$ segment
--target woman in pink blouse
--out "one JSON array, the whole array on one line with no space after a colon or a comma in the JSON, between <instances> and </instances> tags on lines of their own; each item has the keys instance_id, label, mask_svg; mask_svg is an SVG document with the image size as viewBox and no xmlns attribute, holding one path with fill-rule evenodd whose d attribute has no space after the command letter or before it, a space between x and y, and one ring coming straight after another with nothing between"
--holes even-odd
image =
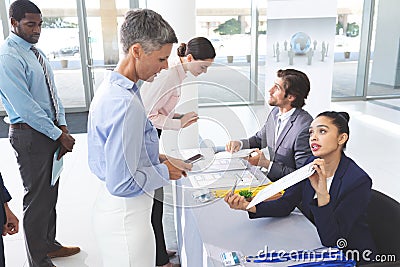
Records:
<instances>
[{"instance_id":1,"label":"woman in pink blouse","mask_svg":"<svg viewBox=\"0 0 400 267\"><path fill-rule=\"evenodd\" d=\"M152 82L144 82L140 89L143 103L149 118L158 131L160 137L162 129L171 130L178 130L189 126L197 121L198 117L197 112L189 112L185 114L181 114L175 113L175 108L180 99L181 91L181 84L186 77L188 72L197 77L199 75L207 72L207 68L212 64L216 55L214 47L208 39L203 37L197 37L190 40L187 44L183 43L178 47L177 52L178 57L169 59L169 68L159 73ZM152 210L152 218L151 218L156 240L156 266L168 267L173 266L169 261L169 257L174 255L174 252L166 250L162 221L163 209L163 187L155 190L154 200Z\"/></svg>"},{"instance_id":2,"label":"woman in pink blouse","mask_svg":"<svg viewBox=\"0 0 400 267\"><path fill-rule=\"evenodd\" d=\"M197 77L201 74L207 72L207 68L212 64L216 55L214 47L208 39L203 37L197 37L190 40L187 44L183 43L178 47L177 52L178 57L175 57L169 60L169 68L163 71L155 78L153 82L145 82L141 88L141 93L144 105L149 118L158 130L164 129L169 130L178 130L186 127L197 121L198 116L195 112L191 112L184 114L179 114L175 113L175 108L179 100L181 92L181 84L186 77L188 72ZM159 130L159 135L162 133Z\"/></svg>"}]
</instances>

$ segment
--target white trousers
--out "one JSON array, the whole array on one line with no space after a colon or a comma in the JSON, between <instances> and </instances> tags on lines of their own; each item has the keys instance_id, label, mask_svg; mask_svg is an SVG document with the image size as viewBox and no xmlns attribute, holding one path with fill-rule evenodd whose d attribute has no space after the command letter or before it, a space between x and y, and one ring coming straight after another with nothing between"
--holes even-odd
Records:
<instances>
[{"instance_id":1,"label":"white trousers","mask_svg":"<svg viewBox=\"0 0 400 267\"><path fill-rule=\"evenodd\" d=\"M146 193L136 197L129 198L121 197L117 197L110 194L103 183L96 200L93 219L93 226L97 242L100 249L104 267L155 267L155 238L151 223L151 213L153 201L153 194Z\"/></svg>"}]
</instances>

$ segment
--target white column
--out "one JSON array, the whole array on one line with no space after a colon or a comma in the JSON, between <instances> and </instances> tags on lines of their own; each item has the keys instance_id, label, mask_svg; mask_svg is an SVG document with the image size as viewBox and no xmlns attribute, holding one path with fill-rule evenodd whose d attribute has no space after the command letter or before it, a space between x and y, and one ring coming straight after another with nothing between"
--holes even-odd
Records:
<instances>
[{"instance_id":1,"label":"white column","mask_svg":"<svg viewBox=\"0 0 400 267\"><path fill-rule=\"evenodd\" d=\"M196 17L195 0L147 0L147 8L154 10L163 16L163 17L174 29L178 39L178 45L182 42L187 43L191 38L195 37L196 21ZM168 154L173 150L198 147L199 140L198 137L199 133L197 124L193 124L187 128L185 128L180 131L164 131L162 141L162 150ZM198 90L197 85L186 85L182 87L182 92L180 101L177 106L176 113L184 113L192 111L198 112ZM172 50L171 56L176 56L176 50L177 46L175 45Z\"/></svg>"}]
</instances>

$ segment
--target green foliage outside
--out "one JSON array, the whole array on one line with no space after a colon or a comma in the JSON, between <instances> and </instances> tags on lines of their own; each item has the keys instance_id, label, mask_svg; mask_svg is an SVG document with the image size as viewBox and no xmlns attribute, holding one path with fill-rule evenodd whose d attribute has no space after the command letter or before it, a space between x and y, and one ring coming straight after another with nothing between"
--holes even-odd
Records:
<instances>
[{"instance_id":1,"label":"green foliage outside","mask_svg":"<svg viewBox=\"0 0 400 267\"><path fill-rule=\"evenodd\" d=\"M336 25L336 35L339 35L340 33L340 29L343 29L343 26L341 22L338 22Z\"/></svg>"},{"instance_id":2,"label":"green foliage outside","mask_svg":"<svg viewBox=\"0 0 400 267\"><path fill-rule=\"evenodd\" d=\"M218 33L221 35L225 35L240 34L241 32L241 24L239 20L233 18L231 19L226 21L218 26L218 28L213 31L217 33Z\"/></svg>"},{"instance_id":3,"label":"green foliage outside","mask_svg":"<svg viewBox=\"0 0 400 267\"><path fill-rule=\"evenodd\" d=\"M346 36L351 37L355 37L359 35L359 25L356 25L358 24L354 22L352 23L348 23L347 26Z\"/></svg>"},{"instance_id":4,"label":"green foliage outside","mask_svg":"<svg viewBox=\"0 0 400 267\"><path fill-rule=\"evenodd\" d=\"M69 22L60 17L43 17L43 21L42 26L44 28L77 28L78 26L78 24Z\"/></svg>"}]
</instances>

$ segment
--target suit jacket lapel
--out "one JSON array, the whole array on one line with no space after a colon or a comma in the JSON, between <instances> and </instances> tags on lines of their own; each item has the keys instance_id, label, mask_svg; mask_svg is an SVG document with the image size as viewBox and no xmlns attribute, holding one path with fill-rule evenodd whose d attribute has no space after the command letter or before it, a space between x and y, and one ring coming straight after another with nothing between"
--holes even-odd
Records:
<instances>
[{"instance_id":1,"label":"suit jacket lapel","mask_svg":"<svg viewBox=\"0 0 400 267\"><path fill-rule=\"evenodd\" d=\"M336 202L337 198L338 200L338 195L340 191L340 188L342 183L342 179L348 167L349 163L346 156L343 154L342 153L341 159L333 179L329 193L331 197L331 200Z\"/></svg>"}]
</instances>

